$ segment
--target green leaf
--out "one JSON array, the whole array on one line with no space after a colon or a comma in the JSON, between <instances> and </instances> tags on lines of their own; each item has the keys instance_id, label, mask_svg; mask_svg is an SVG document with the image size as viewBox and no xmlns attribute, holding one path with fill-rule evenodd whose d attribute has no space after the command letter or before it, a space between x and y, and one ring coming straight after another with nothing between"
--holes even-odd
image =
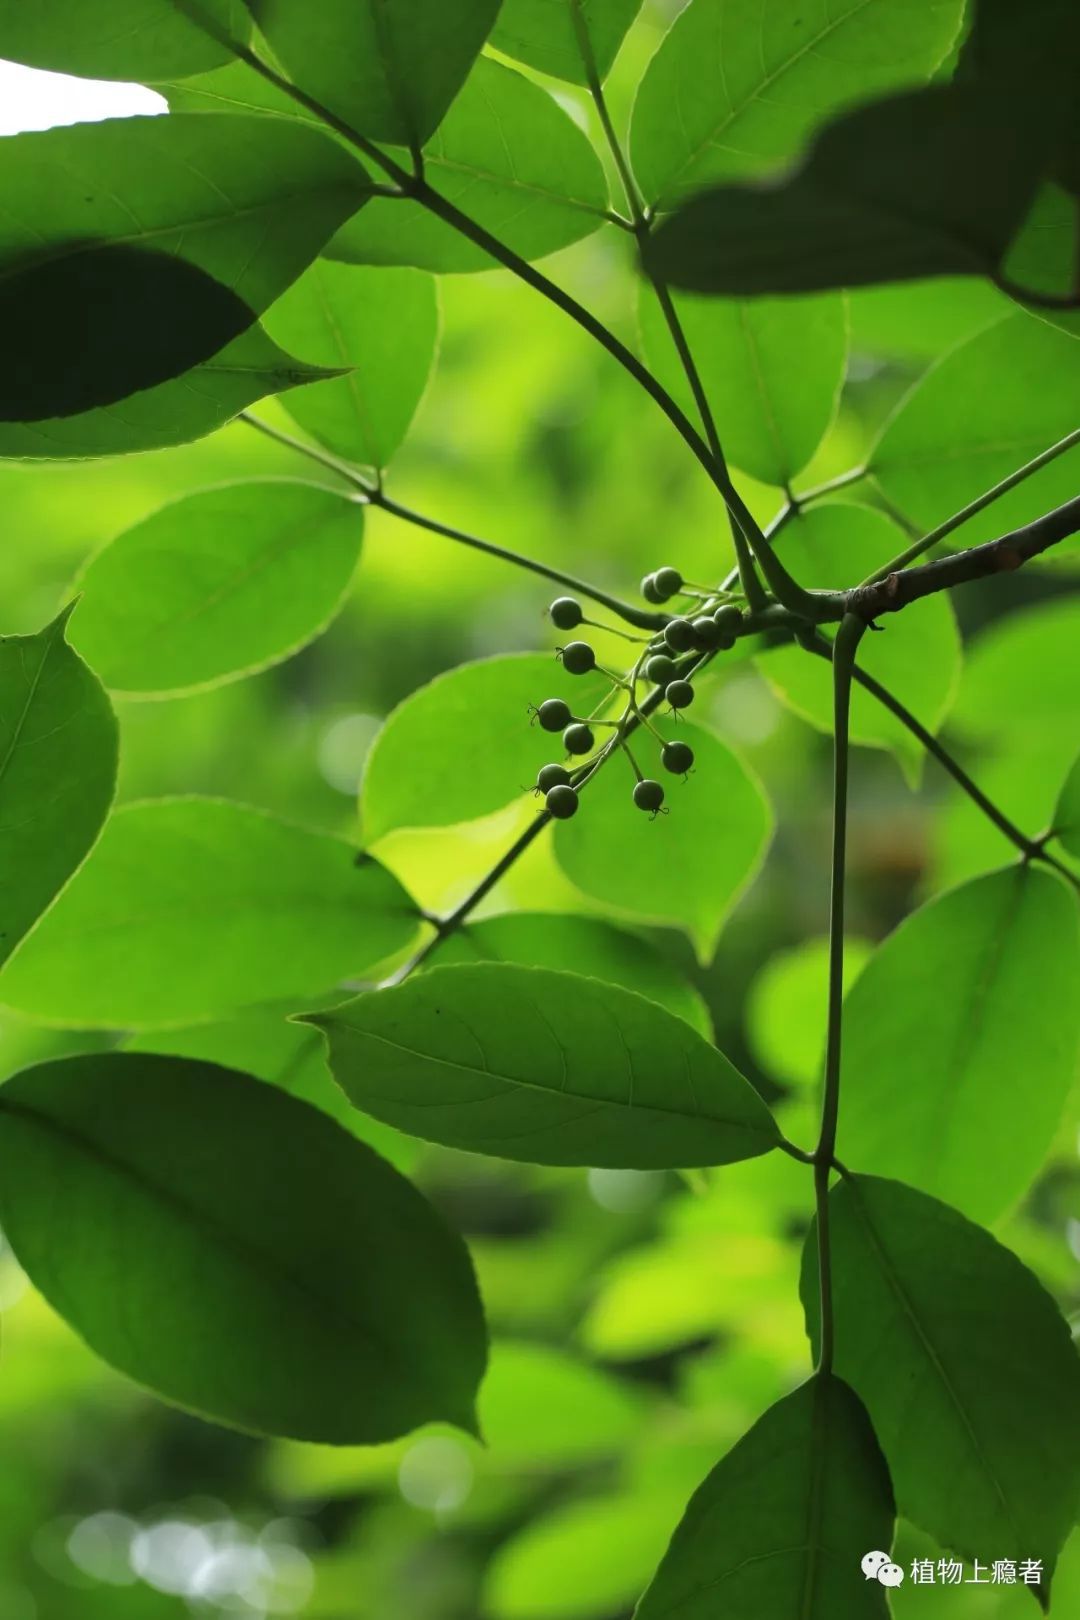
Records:
<instances>
[{"instance_id":1,"label":"green leaf","mask_svg":"<svg viewBox=\"0 0 1080 1620\"><path fill-rule=\"evenodd\" d=\"M5 221L0 227L0 313L9 309L6 384L0 391L0 420L40 420L82 412L168 380L214 356L277 297L369 193L366 174L337 143L300 123L278 119L177 115L158 119L120 119L15 136L0 145L0 185L5 197ZM162 306L174 312L162 321Z\"/></svg>"},{"instance_id":2,"label":"green leaf","mask_svg":"<svg viewBox=\"0 0 1080 1620\"><path fill-rule=\"evenodd\" d=\"M1013 311L1008 297L983 279L950 277L853 289L847 296L852 351L859 353L925 363Z\"/></svg>"},{"instance_id":3,"label":"green leaf","mask_svg":"<svg viewBox=\"0 0 1080 1620\"><path fill-rule=\"evenodd\" d=\"M290 416L313 438L346 460L383 468L403 441L432 370L438 338L438 306L435 280L418 271L363 268L317 260L273 307L266 320L268 332L287 348L330 367L347 369L347 375L294 391L285 406Z\"/></svg>"},{"instance_id":4,"label":"green leaf","mask_svg":"<svg viewBox=\"0 0 1080 1620\"><path fill-rule=\"evenodd\" d=\"M604 1620L629 1611L660 1556L682 1505L671 1488L567 1500L537 1517L499 1547L485 1574L484 1611L496 1620Z\"/></svg>"},{"instance_id":5,"label":"green leaf","mask_svg":"<svg viewBox=\"0 0 1080 1620\"><path fill-rule=\"evenodd\" d=\"M333 1075L356 1106L403 1130L451 1146L531 1163L643 1169L726 1163L766 1152L777 1142L776 1126L762 1100L726 1058L680 1020L636 994L573 974L501 963L440 967L394 989L362 995L331 1013L310 1018L327 1033Z\"/></svg>"},{"instance_id":6,"label":"green leaf","mask_svg":"<svg viewBox=\"0 0 1080 1620\"><path fill-rule=\"evenodd\" d=\"M473 1403L487 1353L483 1317L466 1249L408 1181L319 1112L244 1074L184 1059L117 1053L44 1063L0 1088L0 1212L6 1236L38 1289L103 1359L170 1401L242 1429L341 1444L371 1443L396 1436L436 1417L473 1429Z\"/></svg>"},{"instance_id":7,"label":"green leaf","mask_svg":"<svg viewBox=\"0 0 1080 1620\"><path fill-rule=\"evenodd\" d=\"M660 951L640 937L588 916L511 912L460 928L439 946L438 964L484 960L514 962L530 966L565 970L618 985L653 1001L682 1018L707 1039L712 1039L711 1019L703 999Z\"/></svg>"},{"instance_id":8,"label":"green leaf","mask_svg":"<svg viewBox=\"0 0 1080 1620\"><path fill-rule=\"evenodd\" d=\"M1080 350L1067 334L1024 314L1014 314L972 337L946 355L913 386L884 427L867 461L884 494L921 529L930 529L1076 428L1076 394L1080 384ZM1074 496L1080 471L1080 447L1074 447L1002 497L949 538L949 546L966 547L994 537L1030 521Z\"/></svg>"},{"instance_id":9,"label":"green leaf","mask_svg":"<svg viewBox=\"0 0 1080 1620\"><path fill-rule=\"evenodd\" d=\"M491 36L491 43L502 52L552 76L583 85L589 80L575 13L579 19L599 80L606 78L625 35L641 7L641 0L504 0Z\"/></svg>"},{"instance_id":10,"label":"green leaf","mask_svg":"<svg viewBox=\"0 0 1080 1620\"><path fill-rule=\"evenodd\" d=\"M89 852L106 818L114 794L118 752L117 725L104 690L64 638L70 607L36 636L0 638L0 916L0 962L4 962Z\"/></svg>"},{"instance_id":11,"label":"green leaf","mask_svg":"<svg viewBox=\"0 0 1080 1620\"><path fill-rule=\"evenodd\" d=\"M885 620L880 634L863 637L858 664L899 698L931 732L937 730L949 711L961 667L961 643L953 609L945 593L928 597L908 612ZM876 510L853 503L824 503L805 511L787 530L779 546L795 579L812 588L841 589L854 585L906 548L906 535L893 521ZM808 657L801 648L786 645L766 652L758 660L759 668L785 703L819 730L832 733L832 668L823 660ZM856 686L852 693L850 735L854 742L893 750L910 778L917 779L924 759L921 745L872 695Z\"/></svg>"},{"instance_id":12,"label":"green leaf","mask_svg":"<svg viewBox=\"0 0 1080 1620\"><path fill-rule=\"evenodd\" d=\"M147 1031L127 1038L124 1050L194 1059L247 1073L271 1084L327 1114L352 1135L372 1147L395 1168L408 1174L416 1162L420 1145L353 1108L331 1076L325 1059L325 1044L317 1031L268 1011L220 1022L174 1029Z\"/></svg>"},{"instance_id":13,"label":"green leaf","mask_svg":"<svg viewBox=\"0 0 1080 1620\"><path fill-rule=\"evenodd\" d=\"M493 1343L489 1368L478 1406L484 1439L503 1471L523 1469L533 1471L581 1467L615 1454L635 1440L643 1415L643 1404L633 1385L552 1346L522 1341L505 1340Z\"/></svg>"},{"instance_id":14,"label":"green leaf","mask_svg":"<svg viewBox=\"0 0 1080 1620\"><path fill-rule=\"evenodd\" d=\"M339 839L308 831L246 806L195 797L146 801L121 808L110 819L94 852L50 912L0 974L0 1003L52 1023L89 1027L182 1024L273 1001L305 1002L408 946L416 931L418 916L406 892L386 870Z\"/></svg>"},{"instance_id":15,"label":"green leaf","mask_svg":"<svg viewBox=\"0 0 1080 1620\"><path fill-rule=\"evenodd\" d=\"M1039 131L1010 120L999 95L979 86L950 84L914 91L858 108L822 128L797 170L769 183L728 184L699 193L683 205L645 247L645 265L673 284L706 293L731 295L791 293L942 275L995 274L1037 193L1042 143Z\"/></svg>"},{"instance_id":16,"label":"green leaf","mask_svg":"<svg viewBox=\"0 0 1080 1620\"><path fill-rule=\"evenodd\" d=\"M1080 1034L1080 1005L1073 991L1080 975L1080 944L1075 907L1065 886L1047 871L1016 866L976 879L930 902L907 917L872 956L845 1002L839 1155L858 1170L890 1173L953 1204L976 1221L992 1222L1027 1189L1047 1155L1074 1079Z\"/></svg>"},{"instance_id":17,"label":"green leaf","mask_svg":"<svg viewBox=\"0 0 1080 1620\"><path fill-rule=\"evenodd\" d=\"M481 58L442 124L424 150L425 176L431 187L523 257L534 260L590 235L605 221L609 193L601 164L587 137L543 88L491 59ZM442 273L491 270L492 258L416 201L375 197L331 240L328 256L356 263L411 265Z\"/></svg>"},{"instance_id":18,"label":"green leaf","mask_svg":"<svg viewBox=\"0 0 1080 1620\"><path fill-rule=\"evenodd\" d=\"M680 296L675 304L729 460L758 481L783 487L809 462L835 416L847 363L847 327L842 294L806 300L794 299L730 302ZM653 371L690 414L695 406L655 294L643 284L639 294L639 318L645 355Z\"/></svg>"},{"instance_id":19,"label":"green leaf","mask_svg":"<svg viewBox=\"0 0 1080 1620\"><path fill-rule=\"evenodd\" d=\"M86 78L150 81L202 72L230 59L232 51L222 38L244 43L250 32L250 17L240 0L185 0L181 6L166 0L109 0L108 6L90 6L80 0L0 0L0 58Z\"/></svg>"},{"instance_id":20,"label":"green leaf","mask_svg":"<svg viewBox=\"0 0 1080 1620\"><path fill-rule=\"evenodd\" d=\"M1042 1559L1048 1577L1057 1552L1072 1527L1080 1494L1080 1457L1074 1441L1080 1425L1080 1365L1066 1325L1049 1295L1014 1255L950 1207L895 1181L859 1176L845 1178L830 1194L836 1371L862 1398L888 1463L899 1513L932 1534L940 1545L988 1564L996 1559ZM817 1228L811 1228L804 1254L802 1294L811 1339L818 1341Z\"/></svg>"},{"instance_id":21,"label":"green leaf","mask_svg":"<svg viewBox=\"0 0 1080 1620\"><path fill-rule=\"evenodd\" d=\"M829 943L827 937L819 937L773 955L757 975L750 988L746 1005L746 1032L749 1045L757 1063L774 1078L786 1085L813 1086L822 1080L826 1044L829 964ZM862 970L873 949L866 940L847 937L844 949L844 984L848 989Z\"/></svg>"},{"instance_id":22,"label":"green leaf","mask_svg":"<svg viewBox=\"0 0 1080 1620\"><path fill-rule=\"evenodd\" d=\"M868 1416L857 1396L843 1381L827 1376L813 1378L770 1408L719 1463L695 1493L653 1581L637 1609L636 1620L714 1620L714 1616L842 1617L846 1620L887 1620L889 1612L885 1587L864 1577L860 1561L868 1551L890 1549L894 1532L894 1509L889 1475Z\"/></svg>"},{"instance_id":23,"label":"green leaf","mask_svg":"<svg viewBox=\"0 0 1080 1620\"><path fill-rule=\"evenodd\" d=\"M94 557L80 579L81 596L72 626L72 641L110 689L130 695L170 695L244 675L290 656L326 627L342 603L359 556L363 525L362 509L337 491L298 481L270 480L227 485L181 497L123 533Z\"/></svg>"},{"instance_id":24,"label":"green leaf","mask_svg":"<svg viewBox=\"0 0 1080 1620\"><path fill-rule=\"evenodd\" d=\"M366 841L373 841L400 827L451 826L499 810L532 786L543 763L564 758L561 738L530 722L529 707L552 697L563 697L577 715L589 715L611 685L602 675L570 677L552 655L525 654L495 657L457 666L411 694L388 718L368 756L361 788L362 818Z\"/></svg>"},{"instance_id":25,"label":"green leaf","mask_svg":"<svg viewBox=\"0 0 1080 1620\"><path fill-rule=\"evenodd\" d=\"M247 0L257 24L294 82L362 135L380 141L419 146L426 142L446 114L495 21L501 0L398 0L390 7L382 0L324 0L314 15L307 0Z\"/></svg>"},{"instance_id":26,"label":"green leaf","mask_svg":"<svg viewBox=\"0 0 1080 1620\"><path fill-rule=\"evenodd\" d=\"M1080 599L1073 596L1020 609L994 622L972 641L953 716L956 726L975 738L1000 737L1011 740L1022 734L1032 744L1040 735L1054 741L1075 733L1077 677L1080 672Z\"/></svg>"},{"instance_id":27,"label":"green leaf","mask_svg":"<svg viewBox=\"0 0 1080 1620\"><path fill-rule=\"evenodd\" d=\"M213 432L261 397L336 375L321 368L307 365L283 351L255 324L207 361L180 377L146 390L117 405L101 407L69 417L30 423L0 423L0 457L35 460L73 459L119 455L185 443Z\"/></svg>"},{"instance_id":28,"label":"green leaf","mask_svg":"<svg viewBox=\"0 0 1080 1620\"><path fill-rule=\"evenodd\" d=\"M635 172L648 200L663 210L679 198L717 179L757 173L792 159L815 127L846 106L927 78L945 55L959 27L963 8L959 0L931 0L913 9L901 0L809 0L692 0L672 26L648 68L635 107L630 137Z\"/></svg>"},{"instance_id":29,"label":"green leaf","mask_svg":"<svg viewBox=\"0 0 1080 1620\"><path fill-rule=\"evenodd\" d=\"M695 754L695 771L685 784L676 783L667 790L670 815L651 820L632 806L630 774L620 759L609 761L590 784L578 815L555 826L555 850L561 868L583 892L628 916L678 926L690 933L703 960L711 957L728 912L754 877L767 849L772 829L771 809L757 780L723 741L700 728L671 718L652 721L665 740L677 737L690 743ZM637 756L644 769L654 744L637 743Z\"/></svg>"},{"instance_id":30,"label":"green leaf","mask_svg":"<svg viewBox=\"0 0 1080 1620\"><path fill-rule=\"evenodd\" d=\"M1080 757L1079 755L1061 789L1053 819L1053 831L1069 854L1080 859Z\"/></svg>"}]
</instances>

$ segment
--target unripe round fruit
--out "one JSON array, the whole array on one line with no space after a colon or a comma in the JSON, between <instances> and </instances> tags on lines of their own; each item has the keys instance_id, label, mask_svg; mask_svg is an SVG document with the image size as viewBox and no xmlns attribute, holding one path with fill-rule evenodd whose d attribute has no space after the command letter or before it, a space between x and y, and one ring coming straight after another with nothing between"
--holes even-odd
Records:
<instances>
[{"instance_id":1,"label":"unripe round fruit","mask_svg":"<svg viewBox=\"0 0 1080 1620\"><path fill-rule=\"evenodd\" d=\"M657 654L650 657L644 665L644 672L646 679L656 685L665 686L676 677L676 666L671 658L663 654Z\"/></svg>"},{"instance_id":2,"label":"unripe round fruit","mask_svg":"<svg viewBox=\"0 0 1080 1620\"><path fill-rule=\"evenodd\" d=\"M572 630L582 623L584 615L581 605L575 598L565 596L557 599L552 603L549 609L549 615L554 625L561 630Z\"/></svg>"},{"instance_id":3,"label":"unripe round fruit","mask_svg":"<svg viewBox=\"0 0 1080 1620\"><path fill-rule=\"evenodd\" d=\"M594 739L593 734L589 726L583 723L578 722L567 726L563 733L563 742L567 752L573 755L582 755L591 751L594 745Z\"/></svg>"},{"instance_id":4,"label":"unripe round fruit","mask_svg":"<svg viewBox=\"0 0 1080 1620\"><path fill-rule=\"evenodd\" d=\"M536 781L536 787L538 791L546 795L554 787L570 784L570 773L562 764L552 763L542 766L538 773Z\"/></svg>"},{"instance_id":5,"label":"unripe round fruit","mask_svg":"<svg viewBox=\"0 0 1080 1620\"><path fill-rule=\"evenodd\" d=\"M716 651L729 651L734 647L736 638L730 634L721 634L716 643Z\"/></svg>"},{"instance_id":6,"label":"unripe round fruit","mask_svg":"<svg viewBox=\"0 0 1080 1620\"><path fill-rule=\"evenodd\" d=\"M691 622L685 618L675 618L668 623L663 631L665 643L672 652L679 653L684 653L692 650L695 644L695 637Z\"/></svg>"},{"instance_id":7,"label":"unripe round fruit","mask_svg":"<svg viewBox=\"0 0 1080 1620\"><path fill-rule=\"evenodd\" d=\"M668 685L665 690L665 698L672 708L678 710L688 708L693 701L695 695L693 686L687 680L677 680Z\"/></svg>"},{"instance_id":8,"label":"unripe round fruit","mask_svg":"<svg viewBox=\"0 0 1080 1620\"><path fill-rule=\"evenodd\" d=\"M713 614L713 621L721 632L728 635L735 636L741 627L742 619L742 613L737 605L729 603L718 607Z\"/></svg>"},{"instance_id":9,"label":"unripe round fruit","mask_svg":"<svg viewBox=\"0 0 1080 1620\"><path fill-rule=\"evenodd\" d=\"M699 649L706 650L714 648L719 644L721 632L713 618L707 615L703 615L694 619L691 626L695 640L695 644Z\"/></svg>"},{"instance_id":10,"label":"unripe round fruit","mask_svg":"<svg viewBox=\"0 0 1080 1620\"><path fill-rule=\"evenodd\" d=\"M658 782L651 779L644 779L636 783L633 792L634 805L643 811L654 813L660 809L664 800L664 787Z\"/></svg>"},{"instance_id":11,"label":"unripe round fruit","mask_svg":"<svg viewBox=\"0 0 1080 1620\"><path fill-rule=\"evenodd\" d=\"M649 574L642 579L640 590L645 600L654 605L662 603L665 599L660 593L656 583L655 575Z\"/></svg>"},{"instance_id":12,"label":"unripe round fruit","mask_svg":"<svg viewBox=\"0 0 1080 1620\"><path fill-rule=\"evenodd\" d=\"M572 718L572 712L568 704L562 699L553 699L546 700L539 706L537 713L541 726L546 732L557 732L565 728Z\"/></svg>"},{"instance_id":13,"label":"unripe round fruit","mask_svg":"<svg viewBox=\"0 0 1080 1620\"><path fill-rule=\"evenodd\" d=\"M594 649L589 643L582 641L572 641L562 651L562 660L564 668L573 675L585 674L595 668L596 662Z\"/></svg>"},{"instance_id":14,"label":"unripe round fruit","mask_svg":"<svg viewBox=\"0 0 1080 1620\"><path fill-rule=\"evenodd\" d=\"M577 812L579 805L578 795L574 788L567 784L557 784L546 793L545 808L554 819L570 819Z\"/></svg>"},{"instance_id":15,"label":"unripe round fruit","mask_svg":"<svg viewBox=\"0 0 1080 1620\"><path fill-rule=\"evenodd\" d=\"M683 741L673 741L666 744L662 749L661 758L663 766L672 774L683 775L690 771L694 763L694 756L692 748Z\"/></svg>"},{"instance_id":16,"label":"unripe round fruit","mask_svg":"<svg viewBox=\"0 0 1080 1620\"><path fill-rule=\"evenodd\" d=\"M662 599L667 599L681 591L684 583L682 574L675 568L668 566L657 570L654 576L656 587L661 594Z\"/></svg>"}]
</instances>

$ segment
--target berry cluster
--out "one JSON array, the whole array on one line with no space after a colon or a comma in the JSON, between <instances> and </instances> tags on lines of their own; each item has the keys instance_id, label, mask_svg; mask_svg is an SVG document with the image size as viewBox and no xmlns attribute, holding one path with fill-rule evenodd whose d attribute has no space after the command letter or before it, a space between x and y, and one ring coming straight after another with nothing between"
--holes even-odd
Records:
<instances>
[{"instance_id":1,"label":"berry cluster","mask_svg":"<svg viewBox=\"0 0 1080 1620\"><path fill-rule=\"evenodd\" d=\"M575 676L597 671L610 677L613 692L621 689L627 696L623 714L615 721L576 716L564 699L550 698L529 710L545 732L560 733L566 754L584 762L576 765L546 764L538 773L534 791L543 797L546 811L557 820L570 819L578 810L580 788L601 762L616 748L624 752L634 773L633 804L652 818L666 813L664 785L641 774L626 738L640 724L660 743L660 762L667 772L685 777L694 765L694 752L686 742L664 740L650 723L647 712L656 706L657 689L675 715L689 707L696 696L691 678L702 657L732 648L745 626L744 612L730 594L688 584L678 570L668 565L647 575L640 586L646 601L657 607L677 596L692 598L697 609L692 616L673 614L655 636L626 638L645 642L641 653L625 677L605 669L597 661L594 648L584 640L572 640L556 652L566 671ZM577 598L563 595L550 604L549 615L557 629L569 631L598 622L587 618ZM655 689L646 710L638 703L637 686L642 679ZM597 751L595 726L607 727L612 734Z\"/></svg>"}]
</instances>

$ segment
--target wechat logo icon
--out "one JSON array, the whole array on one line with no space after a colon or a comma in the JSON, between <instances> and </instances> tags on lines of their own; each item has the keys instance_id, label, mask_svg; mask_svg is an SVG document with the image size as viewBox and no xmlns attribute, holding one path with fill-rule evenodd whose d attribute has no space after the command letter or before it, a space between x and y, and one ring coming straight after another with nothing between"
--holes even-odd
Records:
<instances>
[{"instance_id":1,"label":"wechat logo icon","mask_svg":"<svg viewBox=\"0 0 1080 1620\"><path fill-rule=\"evenodd\" d=\"M881 1584L888 1587L898 1587L904 1581L904 1571L900 1566L892 1562L888 1554L881 1551L871 1551L864 1555L861 1561L861 1567L866 1580L876 1580Z\"/></svg>"}]
</instances>

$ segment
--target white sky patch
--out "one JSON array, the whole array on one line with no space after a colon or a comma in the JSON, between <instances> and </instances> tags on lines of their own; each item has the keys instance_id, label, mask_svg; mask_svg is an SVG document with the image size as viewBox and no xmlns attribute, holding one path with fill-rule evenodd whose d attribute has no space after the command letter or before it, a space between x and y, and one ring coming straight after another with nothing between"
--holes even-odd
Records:
<instances>
[{"instance_id":1,"label":"white sky patch","mask_svg":"<svg viewBox=\"0 0 1080 1620\"><path fill-rule=\"evenodd\" d=\"M159 115L167 112L167 103L157 92L137 84L90 80L36 69L0 60L0 137L62 125L140 115Z\"/></svg>"}]
</instances>

